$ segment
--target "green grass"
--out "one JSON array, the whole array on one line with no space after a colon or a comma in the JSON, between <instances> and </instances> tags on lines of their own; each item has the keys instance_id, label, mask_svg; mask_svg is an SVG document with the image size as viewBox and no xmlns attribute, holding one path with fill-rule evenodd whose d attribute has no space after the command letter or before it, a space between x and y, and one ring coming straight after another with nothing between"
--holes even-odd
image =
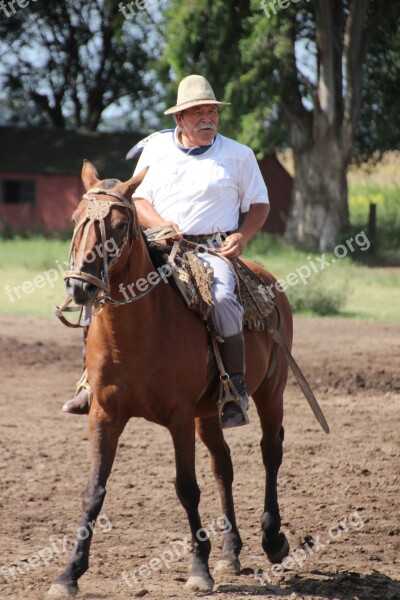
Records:
<instances>
[{"instance_id":1,"label":"green grass","mask_svg":"<svg viewBox=\"0 0 400 600\"><path fill-rule=\"evenodd\" d=\"M305 284L300 282L288 287L286 291L294 309L304 314L337 314L348 317L393 322L400 321L400 268L368 267L353 260L363 253L358 249L357 253L350 253L348 257L336 260L334 264L308 278ZM0 240L0 315L26 315L52 317L51 307L62 302L66 295L60 270L68 256L69 242L38 238L27 239ZM250 244L246 251L246 257L260 262L277 277L286 279L288 273L296 273L297 269L314 264L317 268L319 264L315 255L298 251L286 245L278 238L262 235ZM38 288L44 279L34 279L40 276L49 276L50 269L55 281ZM334 255L327 255L330 263Z\"/></svg>"},{"instance_id":2,"label":"green grass","mask_svg":"<svg viewBox=\"0 0 400 600\"><path fill-rule=\"evenodd\" d=\"M8 240L0 240L0 275L1 279L0 294L0 314L7 315L27 315L48 317L52 315L51 309L54 304L60 304L66 296L61 270L65 266L64 261L68 260L69 242L36 237L29 239L16 238Z\"/></svg>"},{"instance_id":3,"label":"green grass","mask_svg":"<svg viewBox=\"0 0 400 600\"><path fill-rule=\"evenodd\" d=\"M18 237L8 240L0 240L0 269L8 268L10 266L16 266L25 268L29 270L35 270L42 271L48 269L57 267L57 260L61 262L68 259L69 248L70 242L44 238L39 236L26 239Z\"/></svg>"}]
</instances>

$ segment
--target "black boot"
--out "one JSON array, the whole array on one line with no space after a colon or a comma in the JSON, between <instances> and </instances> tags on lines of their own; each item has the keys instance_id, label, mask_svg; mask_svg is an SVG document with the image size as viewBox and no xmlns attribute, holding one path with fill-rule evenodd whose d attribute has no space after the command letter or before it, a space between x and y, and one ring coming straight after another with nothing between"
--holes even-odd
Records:
<instances>
[{"instance_id":1,"label":"black boot","mask_svg":"<svg viewBox=\"0 0 400 600\"><path fill-rule=\"evenodd\" d=\"M63 405L62 410L63 412L67 412L71 414L88 414L89 410L90 402L90 395L89 391L85 388L77 388L76 394L73 398L69 400Z\"/></svg>"},{"instance_id":2,"label":"black boot","mask_svg":"<svg viewBox=\"0 0 400 600\"><path fill-rule=\"evenodd\" d=\"M63 412L67 412L71 414L88 414L90 405L90 388L86 376L86 344L88 332L88 327L83 327L83 348L82 352L83 368L84 374L78 383L75 397L69 400L63 405L62 410Z\"/></svg>"},{"instance_id":3,"label":"black boot","mask_svg":"<svg viewBox=\"0 0 400 600\"><path fill-rule=\"evenodd\" d=\"M221 424L222 428L230 428L239 426L249 423L247 412L249 405L249 400L244 380L245 364L244 339L243 333L241 333L225 338L223 343L219 345L222 361L226 371L240 399L241 407L236 401L229 401L223 407L221 418Z\"/></svg>"}]
</instances>

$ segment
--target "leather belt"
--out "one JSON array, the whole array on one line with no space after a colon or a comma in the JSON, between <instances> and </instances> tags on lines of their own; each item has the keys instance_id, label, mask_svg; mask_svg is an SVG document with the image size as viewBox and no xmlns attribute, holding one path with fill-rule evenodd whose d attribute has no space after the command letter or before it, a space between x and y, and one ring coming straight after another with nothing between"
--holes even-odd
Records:
<instances>
[{"instance_id":1,"label":"leather belt","mask_svg":"<svg viewBox=\"0 0 400 600\"><path fill-rule=\"evenodd\" d=\"M220 231L219 232L215 232L207 234L191 235L184 234L184 239L194 243L201 243L208 240L213 239L218 240L219 236L220 236L223 240L234 232L230 231L226 232Z\"/></svg>"}]
</instances>

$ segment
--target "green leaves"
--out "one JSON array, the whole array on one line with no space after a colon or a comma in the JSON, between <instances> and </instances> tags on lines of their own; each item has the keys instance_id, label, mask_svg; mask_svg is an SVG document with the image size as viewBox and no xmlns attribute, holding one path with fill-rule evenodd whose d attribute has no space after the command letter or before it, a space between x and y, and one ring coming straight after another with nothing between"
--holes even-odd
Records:
<instances>
[{"instance_id":1,"label":"green leaves","mask_svg":"<svg viewBox=\"0 0 400 600\"><path fill-rule=\"evenodd\" d=\"M15 16L1 23L2 37L0 48L3 58L0 74L0 81L4 90L2 100L19 124L48 125L60 128L95 130L99 126L104 110L119 99L126 98L137 101L139 95L149 89L144 75L150 49L145 37L150 26L146 11L138 11L134 21L130 22L120 13L118 0L89 0L83 3L70 0L61 3L54 0L31 3L27 7L18 11Z\"/></svg>"}]
</instances>

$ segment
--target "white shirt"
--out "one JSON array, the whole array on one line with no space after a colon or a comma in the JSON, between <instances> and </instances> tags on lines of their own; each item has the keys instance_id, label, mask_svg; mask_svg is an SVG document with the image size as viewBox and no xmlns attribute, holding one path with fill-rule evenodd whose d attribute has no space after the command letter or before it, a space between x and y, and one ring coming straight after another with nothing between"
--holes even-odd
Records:
<instances>
[{"instance_id":1,"label":"white shirt","mask_svg":"<svg viewBox=\"0 0 400 600\"><path fill-rule=\"evenodd\" d=\"M246 212L253 203L269 203L267 190L254 154L251 149L218 133L212 146L203 153L198 155L186 154L179 149L174 140L177 130L155 136L145 146L135 170L135 175L148 166L149 169L143 181L133 194L132 199L143 198L150 202L163 219L176 222L182 232L191 235L209 234L219 231L232 231L238 228L239 211Z\"/></svg>"}]
</instances>

